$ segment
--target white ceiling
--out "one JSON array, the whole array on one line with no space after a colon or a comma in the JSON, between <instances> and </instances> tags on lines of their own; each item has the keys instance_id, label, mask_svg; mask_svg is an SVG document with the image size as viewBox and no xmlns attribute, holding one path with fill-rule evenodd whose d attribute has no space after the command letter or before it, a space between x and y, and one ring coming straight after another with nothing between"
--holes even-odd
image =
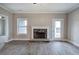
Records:
<instances>
[{"instance_id":1,"label":"white ceiling","mask_svg":"<svg viewBox=\"0 0 79 59\"><path fill-rule=\"evenodd\" d=\"M78 8L79 4L77 3L39 3L35 4L31 3L1 3L0 5L15 13L66 13L71 11L77 8Z\"/></svg>"}]
</instances>

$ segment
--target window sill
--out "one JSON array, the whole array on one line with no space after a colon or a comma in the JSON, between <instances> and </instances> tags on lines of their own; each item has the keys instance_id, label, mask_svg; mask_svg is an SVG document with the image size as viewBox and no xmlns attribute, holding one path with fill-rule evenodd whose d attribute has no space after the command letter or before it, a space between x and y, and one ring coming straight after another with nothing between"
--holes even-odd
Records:
<instances>
[{"instance_id":1,"label":"window sill","mask_svg":"<svg viewBox=\"0 0 79 59\"><path fill-rule=\"evenodd\" d=\"M27 35L27 33L19 33L16 35Z\"/></svg>"}]
</instances>

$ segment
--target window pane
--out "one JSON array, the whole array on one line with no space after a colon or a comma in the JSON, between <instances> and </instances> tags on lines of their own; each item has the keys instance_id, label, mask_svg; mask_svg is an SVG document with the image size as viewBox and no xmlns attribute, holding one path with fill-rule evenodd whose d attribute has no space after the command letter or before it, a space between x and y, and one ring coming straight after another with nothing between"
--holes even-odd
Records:
<instances>
[{"instance_id":1,"label":"window pane","mask_svg":"<svg viewBox=\"0 0 79 59\"><path fill-rule=\"evenodd\" d=\"M55 24L56 28L60 28L61 26L60 21L56 21Z\"/></svg>"},{"instance_id":2,"label":"window pane","mask_svg":"<svg viewBox=\"0 0 79 59\"><path fill-rule=\"evenodd\" d=\"M55 38L60 38L61 36L61 21L55 21Z\"/></svg>"},{"instance_id":3,"label":"window pane","mask_svg":"<svg viewBox=\"0 0 79 59\"><path fill-rule=\"evenodd\" d=\"M24 25L27 26L27 22L28 21L24 20Z\"/></svg>"},{"instance_id":4,"label":"window pane","mask_svg":"<svg viewBox=\"0 0 79 59\"><path fill-rule=\"evenodd\" d=\"M5 20L0 19L0 36L5 35Z\"/></svg>"},{"instance_id":5,"label":"window pane","mask_svg":"<svg viewBox=\"0 0 79 59\"><path fill-rule=\"evenodd\" d=\"M18 20L18 26L27 26L27 21L24 17L24 19L22 18L18 18L19 22Z\"/></svg>"},{"instance_id":6,"label":"window pane","mask_svg":"<svg viewBox=\"0 0 79 59\"><path fill-rule=\"evenodd\" d=\"M26 28L27 27L19 27L19 28L18 32L21 33L27 33Z\"/></svg>"}]
</instances>

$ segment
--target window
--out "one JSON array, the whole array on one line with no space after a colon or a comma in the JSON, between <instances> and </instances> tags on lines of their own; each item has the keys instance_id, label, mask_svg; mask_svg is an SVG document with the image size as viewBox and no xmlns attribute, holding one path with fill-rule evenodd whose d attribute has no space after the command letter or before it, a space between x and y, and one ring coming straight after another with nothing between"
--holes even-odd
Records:
<instances>
[{"instance_id":1,"label":"window","mask_svg":"<svg viewBox=\"0 0 79 59\"><path fill-rule=\"evenodd\" d=\"M27 19L25 18L18 18L17 21L17 30L18 34L27 34Z\"/></svg>"},{"instance_id":2,"label":"window","mask_svg":"<svg viewBox=\"0 0 79 59\"><path fill-rule=\"evenodd\" d=\"M5 20L1 19L0 20L0 36L5 35Z\"/></svg>"},{"instance_id":3,"label":"window","mask_svg":"<svg viewBox=\"0 0 79 59\"><path fill-rule=\"evenodd\" d=\"M5 34L5 22L4 17L1 17L0 15L0 36L6 35Z\"/></svg>"},{"instance_id":4,"label":"window","mask_svg":"<svg viewBox=\"0 0 79 59\"><path fill-rule=\"evenodd\" d=\"M60 38L61 36L61 21L55 21L55 38Z\"/></svg>"}]
</instances>

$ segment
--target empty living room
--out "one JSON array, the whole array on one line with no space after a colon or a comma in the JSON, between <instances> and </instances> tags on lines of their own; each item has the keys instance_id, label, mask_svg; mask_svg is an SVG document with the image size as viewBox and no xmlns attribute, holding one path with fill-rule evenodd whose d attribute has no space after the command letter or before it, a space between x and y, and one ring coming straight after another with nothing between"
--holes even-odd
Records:
<instances>
[{"instance_id":1,"label":"empty living room","mask_svg":"<svg viewBox=\"0 0 79 59\"><path fill-rule=\"evenodd\" d=\"M79 3L0 3L0 55L79 55Z\"/></svg>"}]
</instances>

